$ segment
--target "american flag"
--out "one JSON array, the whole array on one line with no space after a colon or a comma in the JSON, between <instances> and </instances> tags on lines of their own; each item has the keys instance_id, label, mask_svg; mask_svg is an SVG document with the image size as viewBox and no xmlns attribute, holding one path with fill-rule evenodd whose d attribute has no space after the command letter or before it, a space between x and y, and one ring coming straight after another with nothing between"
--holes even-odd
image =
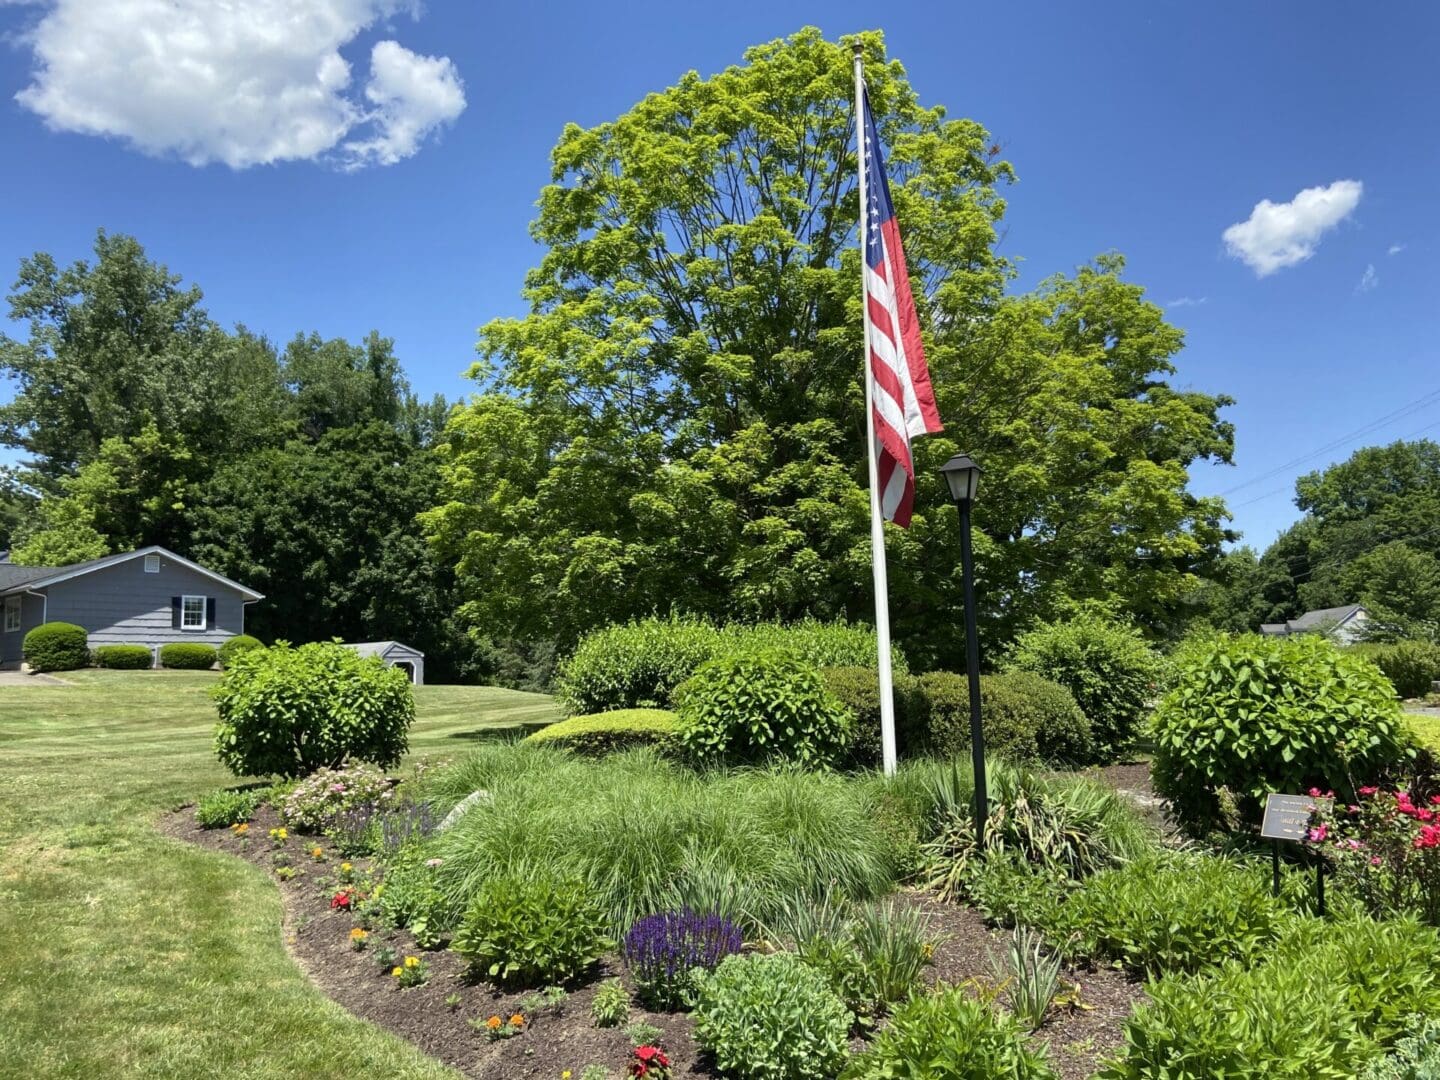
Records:
<instances>
[{"instance_id":1,"label":"american flag","mask_svg":"<svg viewBox=\"0 0 1440 1080\"><path fill-rule=\"evenodd\" d=\"M907 528L912 515L915 470L910 445L911 438L942 430L922 346L917 314L881 151L868 99L863 92L862 167L866 186L865 273L865 321L877 469L876 478L881 512L885 519Z\"/></svg>"}]
</instances>

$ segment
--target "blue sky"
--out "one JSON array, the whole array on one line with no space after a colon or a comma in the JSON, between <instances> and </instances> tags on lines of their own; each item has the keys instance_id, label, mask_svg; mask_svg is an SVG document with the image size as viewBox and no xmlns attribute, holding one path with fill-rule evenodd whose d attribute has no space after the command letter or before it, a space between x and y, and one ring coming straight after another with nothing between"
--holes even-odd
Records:
<instances>
[{"instance_id":1,"label":"blue sky","mask_svg":"<svg viewBox=\"0 0 1440 1080\"><path fill-rule=\"evenodd\" d=\"M1227 493L1246 540L1262 547L1297 515L1289 498L1295 476L1376 441L1440 433L1440 404L1421 407L1439 384L1436 289L1440 282L1440 143L1435 132L1440 10L1420 2L1365 9L1337 3L902 5L779 2L483 5L434 0L418 11L397 0L243 0L235 27L207 26L211 4L181 0L196 21L182 43L144 36L155 0L0 0L0 275L8 285L22 256L45 249L65 263L86 255L97 227L136 234L154 257L204 287L212 315L285 340L301 329L357 339L373 327L392 337L419 391L463 395L477 327L494 316L521 312L520 280L539 255L526 230L561 125L604 122L691 68L707 74L739 60L744 47L814 23L831 36L879 25L923 100L987 124L1017 169L1002 250L1022 265L1021 288L1109 249L1125 253L1130 273L1188 334L1177 383L1236 397L1237 467L1196 469L1194 490ZM283 96L264 92L336 52L320 69L325 92ZM1278 204L1235 235L1251 264L1227 250L1226 229L1249 221L1262 199ZM292 23L276 33L268 13L284 9ZM1386 416L1365 437L1340 438Z\"/></svg>"}]
</instances>

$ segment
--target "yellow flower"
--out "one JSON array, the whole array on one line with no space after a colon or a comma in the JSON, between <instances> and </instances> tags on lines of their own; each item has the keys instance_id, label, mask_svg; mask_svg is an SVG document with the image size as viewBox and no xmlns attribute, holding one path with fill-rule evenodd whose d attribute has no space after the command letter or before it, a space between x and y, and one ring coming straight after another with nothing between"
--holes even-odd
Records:
<instances>
[{"instance_id":1,"label":"yellow flower","mask_svg":"<svg viewBox=\"0 0 1440 1080\"><path fill-rule=\"evenodd\" d=\"M351 872L353 868L351 862L343 862L341 865L340 870L345 873Z\"/></svg>"},{"instance_id":2,"label":"yellow flower","mask_svg":"<svg viewBox=\"0 0 1440 1080\"><path fill-rule=\"evenodd\" d=\"M414 968L419 966L420 962L418 958L413 956L407 956L404 961L404 966L408 968Z\"/></svg>"},{"instance_id":3,"label":"yellow flower","mask_svg":"<svg viewBox=\"0 0 1440 1080\"><path fill-rule=\"evenodd\" d=\"M288 839L288 832L285 827L281 827L273 831L273 835L282 841Z\"/></svg>"},{"instance_id":4,"label":"yellow flower","mask_svg":"<svg viewBox=\"0 0 1440 1080\"><path fill-rule=\"evenodd\" d=\"M486 1027L491 1030L497 1029L502 1026L502 1022L498 1015L492 1015L486 1022Z\"/></svg>"},{"instance_id":5,"label":"yellow flower","mask_svg":"<svg viewBox=\"0 0 1440 1080\"><path fill-rule=\"evenodd\" d=\"M522 1027L526 1021L523 1015L516 1013L511 1016L509 1020L509 1025L516 1027Z\"/></svg>"},{"instance_id":6,"label":"yellow flower","mask_svg":"<svg viewBox=\"0 0 1440 1080\"><path fill-rule=\"evenodd\" d=\"M392 971L392 976L399 978L402 974L402 967L396 966Z\"/></svg>"},{"instance_id":7,"label":"yellow flower","mask_svg":"<svg viewBox=\"0 0 1440 1080\"><path fill-rule=\"evenodd\" d=\"M368 935L366 931L363 928L357 927L350 930L350 938L353 940L364 940Z\"/></svg>"},{"instance_id":8,"label":"yellow flower","mask_svg":"<svg viewBox=\"0 0 1440 1080\"><path fill-rule=\"evenodd\" d=\"M571 1070L564 1070L561 1075L561 1080L571 1080L572 1074Z\"/></svg>"}]
</instances>

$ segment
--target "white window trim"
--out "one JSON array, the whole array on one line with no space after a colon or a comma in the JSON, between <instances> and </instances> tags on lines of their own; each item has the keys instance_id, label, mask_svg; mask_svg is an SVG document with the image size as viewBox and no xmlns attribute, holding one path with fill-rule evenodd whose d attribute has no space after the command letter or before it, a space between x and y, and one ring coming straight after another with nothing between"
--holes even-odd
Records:
<instances>
[{"instance_id":1,"label":"white window trim","mask_svg":"<svg viewBox=\"0 0 1440 1080\"><path fill-rule=\"evenodd\" d=\"M181 623L180 628L184 631L195 631L202 632L208 630L208 598L200 595L181 595ZM188 602L197 599L200 603L200 621L198 625L187 623L187 608Z\"/></svg>"},{"instance_id":2,"label":"white window trim","mask_svg":"<svg viewBox=\"0 0 1440 1080\"><path fill-rule=\"evenodd\" d=\"M145 573L160 573L160 558L158 554L149 554L144 557L143 562L143 568Z\"/></svg>"},{"instance_id":3,"label":"white window trim","mask_svg":"<svg viewBox=\"0 0 1440 1080\"><path fill-rule=\"evenodd\" d=\"M9 633L18 632L21 628L23 620L23 600L19 595L5 598L4 619L4 632ZM13 614L13 626L12 623L12 612Z\"/></svg>"}]
</instances>

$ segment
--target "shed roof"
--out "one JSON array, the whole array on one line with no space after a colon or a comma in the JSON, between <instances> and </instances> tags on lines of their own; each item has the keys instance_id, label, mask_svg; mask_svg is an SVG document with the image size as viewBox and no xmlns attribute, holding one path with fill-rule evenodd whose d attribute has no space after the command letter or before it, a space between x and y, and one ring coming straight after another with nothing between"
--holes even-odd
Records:
<instances>
[{"instance_id":1,"label":"shed roof","mask_svg":"<svg viewBox=\"0 0 1440 1080\"><path fill-rule=\"evenodd\" d=\"M420 658L424 657L424 653L415 648L396 641L379 641L377 642L345 643L347 647L353 649L363 656L376 656L385 657L399 653Z\"/></svg>"}]
</instances>

